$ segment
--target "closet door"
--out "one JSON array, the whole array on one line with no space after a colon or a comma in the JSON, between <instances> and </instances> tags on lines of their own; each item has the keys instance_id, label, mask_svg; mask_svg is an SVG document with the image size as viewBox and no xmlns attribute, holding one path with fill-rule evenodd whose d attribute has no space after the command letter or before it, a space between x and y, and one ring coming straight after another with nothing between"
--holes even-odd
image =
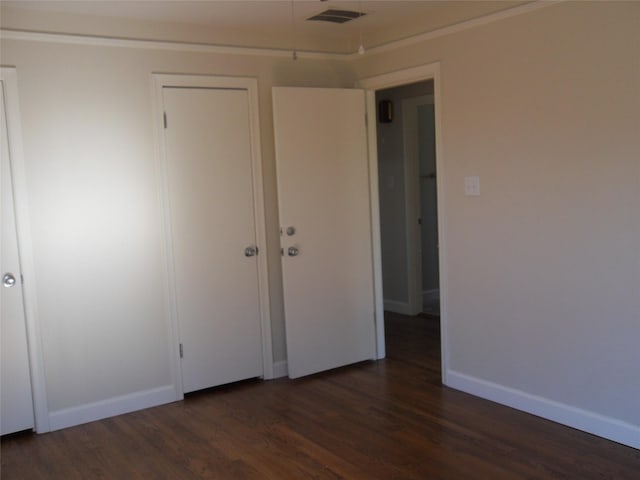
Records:
<instances>
[{"instance_id":1,"label":"closet door","mask_svg":"<svg viewBox=\"0 0 640 480\"><path fill-rule=\"evenodd\" d=\"M163 98L166 123L165 142L172 250L180 344L183 389L185 393L231 382L263 375L262 350L256 238L252 178L251 136L247 90L237 89L163 87Z\"/></svg>"},{"instance_id":2,"label":"closet door","mask_svg":"<svg viewBox=\"0 0 640 480\"><path fill-rule=\"evenodd\" d=\"M23 297L15 217L11 164L4 98L4 83L0 80L0 108L1 116L0 135L0 160L1 164L0 175L0 214L1 232L0 245L2 285L0 285L1 324L0 393L0 434L6 434L34 428L34 418Z\"/></svg>"}]
</instances>

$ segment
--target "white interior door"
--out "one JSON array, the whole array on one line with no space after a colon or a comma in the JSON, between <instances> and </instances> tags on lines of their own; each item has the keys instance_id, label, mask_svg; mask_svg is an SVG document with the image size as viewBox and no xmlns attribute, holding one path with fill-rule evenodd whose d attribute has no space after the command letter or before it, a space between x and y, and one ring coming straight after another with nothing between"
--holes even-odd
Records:
<instances>
[{"instance_id":1,"label":"white interior door","mask_svg":"<svg viewBox=\"0 0 640 480\"><path fill-rule=\"evenodd\" d=\"M374 292L373 285L369 183L365 113L365 96L363 90L274 87L273 94L279 204L282 233L281 237L287 347L289 377L294 378L375 357Z\"/></svg>"},{"instance_id":2,"label":"white interior door","mask_svg":"<svg viewBox=\"0 0 640 480\"><path fill-rule=\"evenodd\" d=\"M0 425L1 435L34 428L34 419L24 307L14 208L9 145L4 100L4 84L0 80L1 139L0 137L1 159L0 179L1 183L0 215L1 231L1 269L2 281L0 301L1 306L0 411Z\"/></svg>"},{"instance_id":3,"label":"white interior door","mask_svg":"<svg viewBox=\"0 0 640 480\"><path fill-rule=\"evenodd\" d=\"M188 392L263 375L262 350L255 223L253 201L250 122L247 91L242 89L188 88L163 87L163 101L166 117L165 141L168 189L170 205L172 248L179 333L183 357L181 361L183 392Z\"/></svg>"}]
</instances>

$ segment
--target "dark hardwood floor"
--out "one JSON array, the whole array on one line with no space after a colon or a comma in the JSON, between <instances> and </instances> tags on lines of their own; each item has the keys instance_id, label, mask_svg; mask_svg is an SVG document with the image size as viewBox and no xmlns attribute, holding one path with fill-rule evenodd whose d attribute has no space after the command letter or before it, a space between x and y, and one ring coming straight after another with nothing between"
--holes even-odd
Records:
<instances>
[{"instance_id":1,"label":"dark hardwood floor","mask_svg":"<svg viewBox=\"0 0 640 480\"><path fill-rule=\"evenodd\" d=\"M42 435L24 434L3 437L1 447L2 479L263 479L583 479L640 479L640 450L636 450L441 386L440 375L439 326L437 318L387 315L387 360L364 363L297 380L250 381L189 395L184 401Z\"/></svg>"}]
</instances>

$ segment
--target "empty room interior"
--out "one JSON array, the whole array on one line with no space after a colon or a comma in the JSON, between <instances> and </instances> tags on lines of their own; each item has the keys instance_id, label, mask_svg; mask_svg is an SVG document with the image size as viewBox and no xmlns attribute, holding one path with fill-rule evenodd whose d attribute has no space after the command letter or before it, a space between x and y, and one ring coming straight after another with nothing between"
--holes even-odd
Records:
<instances>
[{"instance_id":1,"label":"empty room interior","mask_svg":"<svg viewBox=\"0 0 640 480\"><path fill-rule=\"evenodd\" d=\"M0 9L2 291L0 446L3 479L88 478L474 478L637 478L640 467L640 1L529 1L245 0L229 1L1 0Z\"/></svg>"}]
</instances>

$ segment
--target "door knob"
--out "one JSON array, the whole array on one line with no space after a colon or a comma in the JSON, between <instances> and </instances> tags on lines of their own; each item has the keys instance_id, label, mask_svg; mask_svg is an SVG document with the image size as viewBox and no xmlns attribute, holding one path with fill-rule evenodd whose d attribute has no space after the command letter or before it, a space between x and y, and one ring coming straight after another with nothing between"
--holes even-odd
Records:
<instances>
[{"instance_id":1,"label":"door knob","mask_svg":"<svg viewBox=\"0 0 640 480\"><path fill-rule=\"evenodd\" d=\"M3 286L7 288L13 287L15 285L16 281L16 280L13 274L9 273L5 273L2 278Z\"/></svg>"},{"instance_id":2,"label":"door knob","mask_svg":"<svg viewBox=\"0 0 640 480\"><path fill-rule=\"evenodd\" d=\"M293 246L292 246L287 249L288 256L293 257L297 256L299 254L299 250L297 247Z\"/></svg>"},{"instance_id":3,"label":"door knob","mask_svg":"<svg viewBox=\"0 0 640 480\"><path fill-rule=\"evenodd\" d=\"M258 254L258 247L252 245L245 248L244 253L246 257L252 257Z\"/></svg>"}]
</instances>

